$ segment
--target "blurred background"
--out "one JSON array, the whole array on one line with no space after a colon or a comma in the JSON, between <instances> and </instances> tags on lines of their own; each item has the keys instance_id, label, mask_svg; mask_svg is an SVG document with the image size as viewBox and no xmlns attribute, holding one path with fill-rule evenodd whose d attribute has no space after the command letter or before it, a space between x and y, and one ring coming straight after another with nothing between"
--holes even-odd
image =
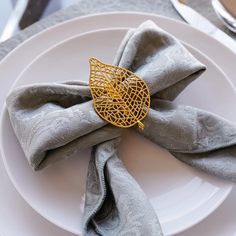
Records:
<instances>
[{"instance_id":1,"label":"blurred background","mask_svg":"<svg viewBox=\"0 0 236 236\"><path fill-rule=\"evenodd\" d=\"M17 19L17 17L25 7L25 4L29 3L33 6L38 5L38 7L30 8L25 16L24 22L22 22L22 26L27 26L26 23L30 24L29 20L33 20L29 16L35 15L34 21L35 19L36 21L38 17L43 18L51 14L56 11L69 6L77 2L79 0L32 0L34 1L28 0L1 0L0 5L0 34L1 36L7 23L10 19L10 18L14 19L13 14ZM17 25L18 26L13 29L14 30L13 34L17 33L19 30L19 26Z\"/></svg>"}]
</instances>

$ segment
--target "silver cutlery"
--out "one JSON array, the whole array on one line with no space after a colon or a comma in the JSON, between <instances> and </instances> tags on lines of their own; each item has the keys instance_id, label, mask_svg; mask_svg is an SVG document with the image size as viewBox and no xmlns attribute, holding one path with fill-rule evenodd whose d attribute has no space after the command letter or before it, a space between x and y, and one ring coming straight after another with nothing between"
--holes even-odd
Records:
<instances>
[{"instance_id":1,"label":"silver cutlery","mask_svg":"<svg viewBox=\"0 0 236 236\"><path fill-rule=\"evenodd\" d=\"M236 33L236 20L228 11L222 4L219 0L212 0L212 5L217 15L224 25L232 31Z\"/></svg>"},{"instance_id":2,"label":"silver cutlery","mask_svg":"<svg viewBox=\"0 0 236 236\"><path fill-rule=\"evenodd\" d=\"M18 0L11 14L3 31L0 37L0 42L4 41L11 37L17 29L18 27L19 22L24 13L28 3L28 0Z\"/></svg>"},{"instance_id":3,"label":"silver cutlery","mask_svg":"<svg viewBox=\"0 0 236 236\"><path fill-rule=\"evenodd\" d=\"M33 0L17 0L15 4L15 6L11 14L3 31L0 37L0 42L2 42L13 36L16 31L18 28L23 29L39 20L50 0L41 0L37 1Z\"/></svg>"},{"instance_id":4,"label":"silver cutlery","mask_svg":"<svg viewBox=\"0 0 236 236\"><path fill-rule=\"evenodd\" d=\"M190 7L184 4L184 1L178 0L170 0L177 11L184 20L194 27L210 35L223 44L235 53L236 53L236 41L219 29L212 23L207 19Z\"/></svg>"}]
</instances>

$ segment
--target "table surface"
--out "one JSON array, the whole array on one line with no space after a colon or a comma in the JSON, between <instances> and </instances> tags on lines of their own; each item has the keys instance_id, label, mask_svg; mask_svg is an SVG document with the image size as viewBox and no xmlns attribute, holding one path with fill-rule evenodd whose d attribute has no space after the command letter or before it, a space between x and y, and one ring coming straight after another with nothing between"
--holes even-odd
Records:
<instances>
[{"instance_id":1,"label":"table surface","mask_svg":"<svg viewBox=\"0 0 236 236\"><path fill-rule=\"evenodd\" d=\"M91 13L110 11L123 11L127 10L151 12L181 20L180 16L176 12L168 0L118 0L89 0L82 0L66 9L61 10L31 26L16 35L7 41L0 44L0 60L6 56L10 51L26 39L45 28L74 17ZM52 224L36 213L21 197L17 192L10 181L3 166L1 158L0 159L0 178L1 182L0 195L0 232L1 236L61 236L72 236L74 235L63 230ZM214 211L211 215L195 226L177 235L178 236L197 236L201 235L208 236L236 236L236 206L235 202L236 196L236 187L234 187L232 192L220 207ZM232 37L236 39L236 35L230 32L217 18L213 10L209 0L186 0L186 3L195 9Z\"/></svg>"}]
</instances>

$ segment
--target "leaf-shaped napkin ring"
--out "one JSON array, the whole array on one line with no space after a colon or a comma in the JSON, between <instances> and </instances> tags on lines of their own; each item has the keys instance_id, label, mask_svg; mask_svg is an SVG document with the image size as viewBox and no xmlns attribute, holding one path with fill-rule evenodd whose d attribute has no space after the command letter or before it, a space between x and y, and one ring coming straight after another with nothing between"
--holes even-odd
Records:
<instances>
[{"instance_id":1,"label":"leaf-shaped napkin ring","mask_svg":"<svg viewBox=\"0 0 236 236\"><path fill-rule=\"evenodd\" d=\"M145 125L141 122L146 116L150 108L150 95L148 87L145 81L130 71L126 69L120 67L102 63L102 62L95 58L90 58L90 77L89 84L91 92L93 99L94 107L99 116L108 122L118 127L127 128L132 126L138 124L139 128L143 129Z\"/></svg>"}]
</instances>

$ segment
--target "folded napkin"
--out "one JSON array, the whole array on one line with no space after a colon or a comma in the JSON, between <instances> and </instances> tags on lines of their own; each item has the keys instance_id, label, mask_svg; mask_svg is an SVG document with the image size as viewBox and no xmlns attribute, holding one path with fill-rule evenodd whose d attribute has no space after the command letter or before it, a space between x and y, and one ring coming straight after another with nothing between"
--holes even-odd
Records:
<instances>
[{"instance_id":1,"label":"folded napkin","mask_svg":"<svg viewBox=\"0 0 236 236\"><path fill-rule=\"evenodd\" d=\"M41 169L60 159L70 157L76 150L88 147L92 147L91 157L88 169L85 208L83 225L84 235L128 235L146 235L153 236L163 235L158 219L147 198L137 183L128 173L118 156L119 143L122 137L122 129L109 124L98 116L93 107L90 91L87 83L76 81L63 83L35 84L18 88L10 93L7 99L7 107L13 128L28 161L34 170ZM168 150L178 159L207 172L213 174L236 181L236 125L214 114L189 106L177 105L172 101L182 90L205 70L205 66L195 59L178 40L158 27L152 21L147 21L137 28L129 31L122 42L114 60L114 64L130 70L145 80L149 88L151 96L151 109L144 121L145 127L143 131L135 127L131 128Z\"/></svg>"}]
</instances>

